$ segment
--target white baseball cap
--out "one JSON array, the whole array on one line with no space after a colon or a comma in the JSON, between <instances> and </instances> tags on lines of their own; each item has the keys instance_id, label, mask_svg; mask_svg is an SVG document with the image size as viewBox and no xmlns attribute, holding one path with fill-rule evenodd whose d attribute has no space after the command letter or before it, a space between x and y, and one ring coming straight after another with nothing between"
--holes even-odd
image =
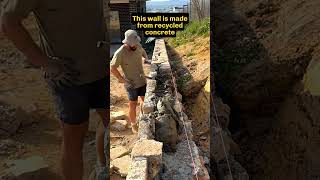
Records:
<instances>
[{"instance_id":1,"label":"white baseball cap","mask_svg":"<svg viewBox=\"0 0 320 180\"><path fill-rule=\"evenodd\" d=\"M135 45L139 45L141 40L141 39L138 35L136 31L129 29L131 30L127 30L125 33L125 38L122 42L131 46Z\"/></svg>"}]
</instances>

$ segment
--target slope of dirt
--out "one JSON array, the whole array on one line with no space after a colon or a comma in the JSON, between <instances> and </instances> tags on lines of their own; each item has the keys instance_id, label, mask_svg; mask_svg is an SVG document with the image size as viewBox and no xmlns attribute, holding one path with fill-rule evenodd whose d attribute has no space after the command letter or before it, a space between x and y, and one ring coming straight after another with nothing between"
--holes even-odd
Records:
<instances>
[{"instance_id":1,"label":"slope of dirt","mask_svg":"<svg viewBox=\"0 0 320 180\"><path fill-rule=\"evenodd\" d=\"M252 179L304 179L319 178L319 166L320 160L316 154L320 147L319 140L319 110L314 107L319 107L319 98L315 95L310 94L302 81L307 71L312 69L310 62L318 63L320 39L318 35L320 30L319 10L320 2L316 0L303 1L299 0L280 0L256 1L229 0L225 1L216 1L215 8L215 22L220 25L215 27L216 42L219 50L218 60L215 66L217 76L216 83L219 93L227 104L231 107L231 117L230 128L234 132L234 136L244 155L236 158L244 165Z\"/></svg>"},{"instance_id":2,"label":"slope of dirt","mask_svg":"<svg viewBox=\"0 0 320 180\"><path fill-rule=\"evenodd\" d=\"M210 142L209 135L209 122L210 100L209 102L210 94L210 42L210 37L197 37L192 41L174 48L168 44L167 48L169 57L179 90L182 93L185 110L188 116L192 121L194 139L198 146L204 154L204 156L209 157L209 148Z\"/></svg>"}]
</instances>

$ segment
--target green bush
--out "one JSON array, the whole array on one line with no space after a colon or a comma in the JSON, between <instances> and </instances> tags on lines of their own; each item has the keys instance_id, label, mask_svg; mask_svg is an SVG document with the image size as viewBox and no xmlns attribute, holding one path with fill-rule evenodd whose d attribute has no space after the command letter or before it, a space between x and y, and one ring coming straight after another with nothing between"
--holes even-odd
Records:
<instances>
[{"instance_id":1,"label":"green bush","mask_svg":"<svg viewBox=\"0 0 320 180\"><path fill-rule=\"evenodd\" d=\"M183 31L178 31L176 36L175 38L171 38L169 39L169 43L173 45L174 47L185 44L188 42L193 41L195 37L197 37L201 36L206 37L210 35L210 19L208 18L205 19L200 21L190 21L189 24L188 23Z\"/></svg>"}]
</instances>

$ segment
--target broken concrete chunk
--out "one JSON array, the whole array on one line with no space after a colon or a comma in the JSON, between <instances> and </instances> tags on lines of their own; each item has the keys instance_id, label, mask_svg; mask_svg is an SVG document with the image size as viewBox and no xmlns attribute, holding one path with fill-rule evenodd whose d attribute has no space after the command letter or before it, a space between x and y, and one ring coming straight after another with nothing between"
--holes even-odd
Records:
<instances>
[{"instance_id":1,"label":"broken concrete chunk","mask_svg":"<svg viewBox=\"0 0 320 180\"><path fill-rule=\"evenodd\" d=\"M115 120L115 122L114 122L110 125L110 129L114 131L125 131L128 125L128 124L127 120Z\"/></svg>"},{"instance_id":2,"label":"broken concrete chunk","mask_svg":"<svg viewBox=\"0 0 320 180\"><path fill-rule=\"evenodd\" d=\"M124 111L120 111L116 112L112 112L110 113L110 117L111 121L114 120L118 120L127 119L127 117Z\"/></svg>"},{"instance_id":3,"label":"broken concrete chunk","mask_svg":"<svg viewBox=\"0 0 320 180\"><path fill-rule=\"evenodd\" d=\"M113 160L117 158L119 158L129 154L129 150L122 146L120 146L110 149L110 159Z\"/></svg>"},{"instance_id":4,"label":"broken concrete chunk","mask_svg":"<svg viewBox=\"0 0 320 180\"><path fill-rule=\"evenodd\" d=\"M131 164L131 159L129 155L125 155L127 156L124 156L120 158L118 158L114 160L112 160L110 164L113 165L116 172L117 173L122 177L126 177L128 174L129 165Z\"/></svg>"},{"instance_id":5,"label":"broken concrete chunk","mask_svg":"<svg viewBox=\"0 0 320 180\"><path fill-rule=\"evenodd\" d=\"M148 116L144 115L142 115L139 122L139 128L138 135L139 139L154 139L155 133L155 122L153 118L149 118Z\"/></svg>"},{"instance_id":6,"label":"broken concrete chunk","mask_svg":"<svg viewBox=\"0 0 320 180\"><path fill-rule=\"evenodd\" d=\"M160 141L164 143L164 150L167 152L171 152L175 150L175 148L177 140L178 135L177 130L177 126L176 122L172 117L171 115L166 114L162 116L156 118L155 127L156 125L156 133L155 131L156 140Z\"/></svg>"},{"instance_id":7,"label":"broken concrete chunk","mask_svg":"<svg viewBox=\"0 0 320 180\"><path fill-rule=\"evenodd\" d=\"M22 122L23 118L18 118L19 113L20 110L8 105L4 105L0 104L0 137L7 137L15 134L19 128Z\"/></svg>"},{"instance_id":8,"label":"broken concrete chunk","mask_svg":"<svg viewBox=\"0 0 320 180\"><path fill-rule=\"evenodd\" d=\"M149 170L149 174L151 179L155 179L161 170L162 168L162 151L163 143L155 141L156 140L141 140L137 142L134 147L131 154L133 158L146 157L148 158Z\"/></svg>"},{"instance_id":9,"label":"broken concrete chunk","mask_svg":"<svg viewBox=\"0 0 320 180\"><path fill-rule=\"evenodd\" d=\"M148 180L148 163L147 158L143 157L138 157L140 158L133 158L131 165L130 164L128 175L126 179L129 180Z\"/></svg>"},{"instance_id":10,"label":"broken concrete chunk","mask_svg":"<svg viewBox=\"0 0 320 180\"><path fill-rule=\"evenodd\" d=\"M149 92L154 92L156 88L157 81L155 80L147 80L147 88L146 90L149 94Z\"/></svg>"},{"instance_id":11,"label":"broken concrete chunk","mask_svg":"<svg viewBox=\"0 0 320 180\"><path fill-rule=\"evenodd\" d=\"M0 179L28 180L41 179L45 179L48 175L48 164L46 163L45 162L43 158L39 156L33 156L26 159L7 161L6 164L9 168L7 169L2 173L1 174Z\"/></svg>"}]
</instances>

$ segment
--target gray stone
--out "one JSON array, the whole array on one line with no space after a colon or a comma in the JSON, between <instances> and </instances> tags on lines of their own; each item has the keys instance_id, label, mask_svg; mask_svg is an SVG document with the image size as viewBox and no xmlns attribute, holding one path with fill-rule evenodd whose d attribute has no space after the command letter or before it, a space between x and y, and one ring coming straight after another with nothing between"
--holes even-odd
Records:
<instances>
[{"instance_id":1,"label":"gray stone","mask_svg":"<svg viewBox=\"0 0 320 180\"><path fill-rule=\"evenodd\" d=\"M129 154L129 150L126 148L122 146L117 146L119 147L111 148L110 151L110 159L111 161L117 158L119 158Z\"/></svg>"},{"instance_id":2,"label":"gray stone","mask_svg":"<svg viewBox=\"0 0 320 180\"><path fill-rule=\"evenodd\" d=\"M148 165L149 175L151 179L155 179L158 175L161 170L162 166L162 153L163 143L153 140L139 140L135 145L133 149L131 154L133 158L142 157L147 157L148 159Z\"/></svg>"},{"instance_id":3,"label":"gray stone","mask_svg":"<svg viewBox=\"0 0 320 180\"><path fill-rule=\"evenodd\" d=\"M143 157L138 157L140 158L133 158L133 159L129 168L129 170L128 174L126 178L126 180L148 180L148 163L147 158Z\"/></svg>"},{"instance_id":4,"label":"gray stone","mask_svg":"<svg viewBox=\"0 0 320 180\"><path fill-rule=\"evenodd\" d=\"M114 131L125 131L127 127L128 123L127 120L115 120L115 122L114 122L110 125L110 129Z\"/></svg>"},{"instance_id":5,"label":"gray stone","mask_svg":"<svg viewBox=\"0 0 320 180\"><path fill-rule=\"evenodd\" d=\"M127 118L127 117L124 111L119 111L115 112L111 112L110 114L110 117L111 121L116 120L128 119Z\"/></svg>"},{"instance_id":6,"label":"gray stone","mask_svg":"<svg viewBox=\"0 0 320 180\"><path fill-rule=\"evenodd\" d=\"M154 139L155 133L155 122L153 118L149 118L148 116L144 115L142 115L139 122L139 128L138 135L139 139Z\"/></svg>"},{"instance_id":7,"label":"gray stone","mask_svg":"<svg viewBox=\"0 0 320 180\"><path fill-rule=\"evenodd\" d=\"M15 160L7 161L5 166L10 167L0 174L0 179L25 180L44 179L47 177L48 173L48 164L46 163L45 162L43 158L39 156L33 156L26 159Z\"/></svg>"},{"instance_id":8,"label":"gray stone","mask_svg":"<svg viewBox=\"0 0 320 180\"><path fill-rule=\"evenodd\" d=\"M19 128L22 122L23 118L24 117L20 117L22 111L19 107L18 109L8 105L4 105L0 104L0 137L7 137L15 134Z\"/></svg>"},{"instance_id":9,"label":"gray stone","mask_svg":"<svg viewBox=\"0 0 320 180\"><path fill-rule=\"evenodd\" d=\"M124 156L120 158L118 158L114 160L112 160L110 164L114 166L114 170L122 177L126 177L128 173L129 166L131 163L131 159L129 155L125 155L127 156Z\"/></svg>"},{"instance_id":10,"label":"gray stone","mask_svg":"<svg viewBox=\"0 0 320 180\"><path fill-rule=\"evenodd\" d=\"M155 80L147 80L147 88L146 90L149 94L149 92L154 92L156 88L157 81Z\"/></svg>"},{"instance_id":11,"label":"gray stone","mask_svg":"<svg viewBox=\"0 0 320 180\"><path fill-rule=\"evenodd\" d=\"M166 114L162 116L156 118L155 127L156 125L156 133L155 131L156 136L156 140L160 141L164 143L164 147L165 151L174 151L175 149L178 134L177 133L177 126L176 122L171 116L171 115Z\"/></svg>"}]
</instances>

